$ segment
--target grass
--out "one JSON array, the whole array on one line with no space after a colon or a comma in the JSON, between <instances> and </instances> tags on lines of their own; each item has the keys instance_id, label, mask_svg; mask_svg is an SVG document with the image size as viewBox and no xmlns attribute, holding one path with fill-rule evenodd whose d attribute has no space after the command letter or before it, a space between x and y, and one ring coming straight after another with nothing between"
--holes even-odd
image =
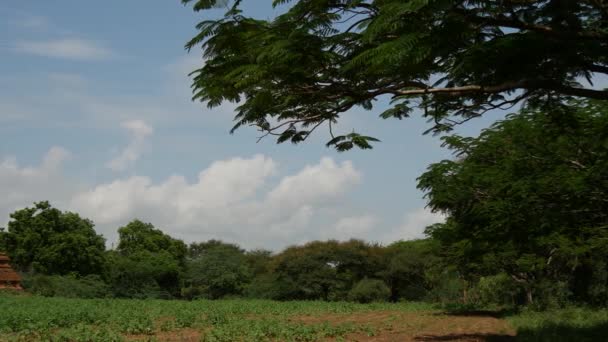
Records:
<instances>
[{"instance_id":1,"label":"grass","mask_svg":"<svg viewBox=\"0 0 608 342\"><path fill-rule=\"evenodd\" d=\"M582 342L589 341L608 341L608 309L595 309L576 307L571 307L567 308L552 310L542 312L528 311L524 311L516 315L506 318L512 326L517 329L517 341L553 341L557 342L568 341L578 341Z\"/></svg>"}]
</instances>

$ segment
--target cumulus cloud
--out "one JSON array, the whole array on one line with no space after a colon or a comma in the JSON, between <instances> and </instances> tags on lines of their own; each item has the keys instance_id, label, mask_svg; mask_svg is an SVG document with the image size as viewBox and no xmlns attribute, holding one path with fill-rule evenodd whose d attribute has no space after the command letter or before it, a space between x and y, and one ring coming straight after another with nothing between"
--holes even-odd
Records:
<instances>
[{"instance_id":1,"label":"cumulus cloud","mask_svg":"<svg viewBox=\"0 0 608 342\"><path fill-rule=\"evenodd\" d=\"M116 229L137 217L151 223L171 235L183 239L187 242L220 239L237 243L246 248L268 248L277 250L286 246L317 239L331 239L346 240L354 238L385 243L422 237L425 226L444 220L442 216L421 208L413 210L404 215L402 223L393 228L372 214L354 212L346 198L349 191L361 182L362 176L350 161L337 162L331 158L322 158L318 163L306 166L290 174L281 173L277 161L260 154L246 158L238 157L215 161L199 172L194 181L177 174L157 182L146 176L131 176L96 184L78 184L66 178L63 166L71 156L70 152L60 147L52 147L37 166L21 166L13 156L0 159L0 187L4 190L0 201L0 215L7 220L10 212L30 205L35 201L48 200L58 208L77 212L95 222L97 230L111 242L116 240ZM143 136L152 132L144 125L132 123L124 126Z\"/></svg>"},{"instance_id":2,"label":"cumulus cloud","mask_svg":"<svg viewBox=\"0 0 608 342\"><path fill-rule=\"evenodd\" d=\"M391 232L383 237L383 241L388 243L399 240L408 240L424 238L424 231L426 227L436 223L440 223L445 221L445 216L441 214L432 212L426 208L418 208L405 214L401 225Z\"/></svg>"},{"instance_id":3,"label":"cumulus cloud","mask_svg":"<svg viewBox=\"0 0 608 342\"><path fill-rule=\"evenodd\" d=\"M189 241L220 238L238 242L247 247L278 247L310 235L310 223L326 206L339 203L343 194L360 181L360 175L350 162L337 163L329 158L323 158L318 164L309 166L297 173L283 177L275 186L268 186L268 182L277 172L277 163L264 155L256 155L250 158L235 158L215 162L200 172L196 181L190 183L182 176L176 175L156 184L149 177L135 176L100 185L75 195L71 203L71 208L94 220L101 227L109 227L104 233L109 234L118 226L136 217L151 221L169 233Z\"/></svg>"},{"instance_id":4,"label":"cumulus cloud","mask_svg":"<svg viewBox=\"0 0 608 342\"><path fill-rule=\"evenodd\" d=\"M323 236L327 239L347 240L353 238L369 240L374 236L373 232L381 228L378 220L375 216L368 214L362 215L350 216L341 218L330 227L330 229L324 232Z\"/></svg>"},{"instance_id":5,"label":"cumulus cloud","mask_svg":"<svg viewBox=\"0 0 608 342\"><path fill-rule=\"evenodd\" d=\"M133 165L140 157L143 151L146 138L153 134L153 128L142 120L130 120L122 123L121 126L128 131L131 136L131 141L122 151L118 156L107 163L106 166L114 171L123 171Z\"/></svg>"},{"instance_id":6,"label":"cumulus cloud","mask_svg":"<svg viewBox=\"0 0 608 342\"><path fill-rule=\"evenodd\" d=\"M61 147L52 147L44 156L41 163L36 166L21 166L15 157L5 157L0 162L0 187L2 190L2 196L0 196L0 217L8 219L8 215L13 211L30 205L35 201L48 200L52 199L58 202L66 202L72 192L76 190L76 185L67 181L63 175L62 171L62 167L65 161L71 157L70 152Z\"/></svg>"},{"instance_id":7,"label":"cumulus cloud","mask_svg":"<svg viewBox=\"0 0 608 342\"><path fill-rule=\"evenodd\" d=\"M42 41L32 41L22 40L15 43L14 49L19 52L41 56L66 59L87 61L96 60L102 60L112 58L117 55L110 49L103 46L96 42L88 40L76 38L63 38L59 39Z\"/></svg>"}]
</instances>

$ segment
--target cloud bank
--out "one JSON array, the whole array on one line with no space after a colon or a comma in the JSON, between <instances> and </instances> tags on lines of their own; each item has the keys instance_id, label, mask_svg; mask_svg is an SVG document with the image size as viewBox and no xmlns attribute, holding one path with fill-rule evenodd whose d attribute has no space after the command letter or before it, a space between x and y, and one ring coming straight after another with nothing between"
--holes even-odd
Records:
<instances>
[{"instance_id":1,"label":"cloud bank","mask_svg":"<svg viewBox=\"0 0 608 342\"><path fill-rule=\"evenodd\" d=\"M136 218L150 222L170 235L192 242L215 238L238 243L246 248L268 248L276 250L292 244L318 239L339 239L360 238L372 241L388 242L400 239L420 237L425 225L437 222L437 216L421 210L406 215L403 225L385 234L386 239L380 238L382 230L381 221L369 214L359 214L348 210L346 198L350 190L360 184L362 176L350 161L339 162L326 157L291 174L281 174L279 164L269 157L260 154L249 157L237 157L216 161L200 171L196 179L191 181L177 174L156 182L149 177L137 175L91 185L83 184L75 186L62 171L71 153L61 147L53 147L48 151L39 165L34 167L22 167L11 156L0 163L0 185L5 191L0 201L0 214L8 219L9 212L31 205L33 201L48 200L59 209L75 211L95 222L97 230L111 241L115 241L117 228ZM133 123L125 126L144 136L150 132L145 126Z\"/></svg>"}]
</instances>

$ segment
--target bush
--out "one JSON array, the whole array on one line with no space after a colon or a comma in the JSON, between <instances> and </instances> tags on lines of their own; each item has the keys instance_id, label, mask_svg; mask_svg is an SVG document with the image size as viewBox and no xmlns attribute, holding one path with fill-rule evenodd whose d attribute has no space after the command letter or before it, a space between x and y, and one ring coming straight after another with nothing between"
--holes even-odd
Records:
<instances>
[{"instance_id":1,"label":"bush","mask_svg":"<svg viewBox=\"0 0 608 342\"><path fill-rule=\"evenodd\" d=\"M474 302L482 306L493 305L497 305L511 307L516 305L518 296L521 294L521 289L509 276L503 273L485 277L481 277L477 283L470 292L471 292Z\"/></svg>"},{"instance_id":2,"label":"bush","mask_svg":"<svg viewBox=\"0 0 608 342\"><path fill-rule=\"evenodd\" d=\"M49 297L82 298L102 298L111 297L111 292L109 286L97 275L88 275L84 277L78 277L74 275L62 276L34 275L26 275L23 279L23 285L26 290L34 294Z\"/></svg>"},{"instance_id":3,"label":"bush","mask_svg":"<svg viewBox=\"0 0 608 342\"><path fill-rule=\"evenodd\" d=\"M381 280L375 279L369 279L365 278L358 282L350 291L348 295L349 300L361 303L367 303L381 301L386 301L389 299L391 292L387 285Z\"/></svg>"}]
</instances>

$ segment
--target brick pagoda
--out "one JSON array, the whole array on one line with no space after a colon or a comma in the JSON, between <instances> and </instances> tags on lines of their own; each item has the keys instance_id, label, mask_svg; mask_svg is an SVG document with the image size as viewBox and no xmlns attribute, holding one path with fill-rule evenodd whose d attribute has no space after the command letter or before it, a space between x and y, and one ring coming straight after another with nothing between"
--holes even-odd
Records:
<instances>
[{"instance_id":1,"label":"brick pagoda","mask_svg":"<svg viewBox=\"0 0 608 342\"><path fill-rule=\"evenodd\" d=\"M21 283L21 279L17 272L14 271L10 265L10 260L8 256L0 252L0 290L5 289L22 290Z\"/></svg>"}]
</instances>

